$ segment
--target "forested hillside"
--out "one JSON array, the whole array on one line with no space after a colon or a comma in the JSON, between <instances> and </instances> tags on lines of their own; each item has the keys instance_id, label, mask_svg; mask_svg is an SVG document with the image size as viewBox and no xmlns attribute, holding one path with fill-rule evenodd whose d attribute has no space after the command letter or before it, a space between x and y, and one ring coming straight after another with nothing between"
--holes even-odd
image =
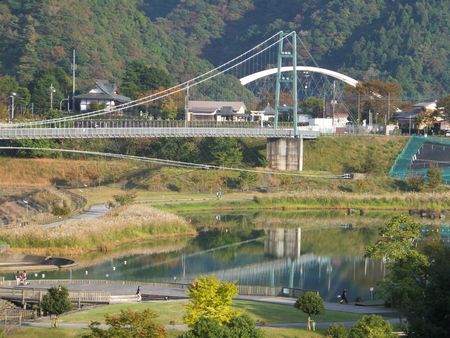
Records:
<instances>
[{"instance_id":1,"label":"forested hillside","mask_svg":"<svg viewBox=\"0 0 450 338\"><path fill-rule=\"evenodd\" d=\"M121 82L128 62L142 59L149 65L168 72L174 82L187 79L208 67L208 62L219 64L280 30L296 30L319 64L363 80L376 79L400 81L405 95L417 98L443 95L450 86L449 52L450 48L450 1L434 0L333 0L329 1L275 0L41 0L2 0L0 4L0 75L12 75L23 86L29 86L38 73L50 67L57 67L68 75L71 71L70 66L72 49L76 48L79 67L77 74L82 88L91 85L93 78L105 78Z\"/></svg>"},{"instance_id":2,"label":"forested hillside","mask_svg":"<svg viewBox=\"0 0 450 338\"><path fill-rule=\"evenodd\" d=\"M380 79L398 81L404 90L403 94L414 98L431 97L446 93L450 87L450 2L439 0L333 0L329 1L319 0L314 1L292 0L249 0L239 1L217 0L191 0L181 1L147 0L145 8L147 14L154 18L159 17L156 24L178 41L183 41L200 54L215 64L219 64L258 42L280 30L296 30L314 57L321 66L342 71L349 75L362 80Z\"/></svg>"}]
</instances>

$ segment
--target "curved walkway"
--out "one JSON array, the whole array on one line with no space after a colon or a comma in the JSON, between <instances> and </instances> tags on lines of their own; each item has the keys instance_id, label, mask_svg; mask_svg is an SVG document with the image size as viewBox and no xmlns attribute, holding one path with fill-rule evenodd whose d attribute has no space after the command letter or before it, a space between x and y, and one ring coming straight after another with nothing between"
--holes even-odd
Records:
<instances>
[{"instance_id":1,"label":"curved walkway","mask_svg":"<svg viewBox=\"0 0 450 338\"><path fill-rule=\"evenodd\" d=\"M69 218L64 220L47 224L44 224L43 227L47 229L50 228L54 228L59 226L69 221L74 220L85 220L94 218L98 218L104 216L110 209L107 208L105 204L95 204L97 205L92 205L90 209L86 212Z\"/></svg>"}]
</instances>

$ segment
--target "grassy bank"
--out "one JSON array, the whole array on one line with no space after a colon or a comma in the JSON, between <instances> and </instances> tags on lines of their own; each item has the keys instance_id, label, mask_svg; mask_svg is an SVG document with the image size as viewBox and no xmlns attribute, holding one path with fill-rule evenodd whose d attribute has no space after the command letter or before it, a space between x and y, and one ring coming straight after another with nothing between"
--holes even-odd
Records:
<instances>
[{"instance_id":1,"label":"grassy bank","mask_svg":"<svg viewBox=\"0 0 450 338\"><path fill-rule=\"evenodd\" d=\"M428 209L439 210L450 210L450 192L448 191L437 193L386 193L382 194L362 193L335 192L331 191L308 191L303 193L293 192L286 194L279 193L269 194L254 194L254 197L250 200L247 193L241 200L238 196L226 197L220 201L212 200L199 202L193 201L174 203L159 203L154 205L161 209L176 212L214 211L235 210L253 210L264 209L269 210L322 209L347 209L386 210Z\"/></svg>"},{"instance_id":2,"label":"grassy bank","mask_svg":"<svg viewBox=\"0 0 450 338\"><path fill-rule=\"evenodd\" d=\"M188 302L184 300L182 301L158 302L147 302L135 304L118 304L100 307L90 310L82 311L67 315L61 317L61 323L88 323L92 321L104 322L104 314L118 314L121 309L130 309L134 311L142 311L146 309L150 309L159 315L158 320L160 324L183 324L183 317L185 313L184 305ZM264 324L287 323L306 323L307 319L307 315L292 306L250 301L235 300L232 306L236 309L243 310L256 321ZM362 315L345 312L333 311L327 311L323 314L315 317L316 322L341 321L350 321L359 319Z\"/></svg>"},{"instance_id":3,"label":"grassy bank","mask_svg":"<svg viewBox=\"0 0 450 338\"><path fill-rule=\"evenodd\" d=\"M184 219L175 215L148 207L141 206L120 207L113 210L103 217L82 221L69 221L58 227L43 230L42 226L36 225L18 228L0 230L0 239L8 243L16 250L29 253L51 255L76 255L94 250L106 252L114 246L127 242L147 239L195 235L195 230Z\"/></svg>"},{"instance_id":4,"label":"grassy bank","mask_svg":"<svg viewBox=\"0 0 450 338\"><path fill-rule=\"evenodd\" d=\"M8 334L8 337L13 338L33 337L34 338L79 338L88 333L88 329L76 329L72 328L68 329L56 328L42 328L20 327L22 328L17 328ZM325 337L325 334L320 333L325 330L319 330L314 333L303 329L268 328L261 328L266 337L289 338L316 338ZM168 330L168 338L174 338L178 337L185 331L177 330Z\"/></svg>"}]
</instances>

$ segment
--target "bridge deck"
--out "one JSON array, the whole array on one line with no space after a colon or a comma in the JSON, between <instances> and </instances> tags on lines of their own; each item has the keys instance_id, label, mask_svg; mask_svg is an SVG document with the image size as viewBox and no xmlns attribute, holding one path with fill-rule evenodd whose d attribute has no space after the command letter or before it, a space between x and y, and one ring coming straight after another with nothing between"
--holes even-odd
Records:
<instances>
[{"instance_id":1,"label":"bridge deck","mask_svg":"<svg viewBox=\"0 0 450 338\"><path fill-rule=\"evenodd\" d=\"M239 137L262 138L287 138L294 137L294 129L266 128L186 128L179 127L173 128L169 127L165 128L127 127L121 127L119 128L0 128L0 139L54 139L77 138L148 138L171 137ZM319 136L319 132L309 131L299 131L297 136L306 139L314 139Z\"/></svg>"}]
</instances>

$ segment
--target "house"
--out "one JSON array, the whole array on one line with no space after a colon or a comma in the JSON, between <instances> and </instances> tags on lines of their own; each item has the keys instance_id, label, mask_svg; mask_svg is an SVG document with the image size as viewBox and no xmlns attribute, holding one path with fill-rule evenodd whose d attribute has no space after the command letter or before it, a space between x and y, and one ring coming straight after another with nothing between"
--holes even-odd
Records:
<instances>
[{"instance_id":1,"label":"house","mask_svg":"<svg viewBox=\"0 0 450 338\"><path fill-rule=\"evenodd\" d=\"M335 112L334 114L334 118L333 125L337 127L346 127L349 121L349 114L346 112Z\"/></svg>"},{"instance_id":2,"label":"house","mask_svg":"<svg viewBox=\"0 0 450 338\"><path fill-rule=\"evenodd\" d=\"M75 96L75 99L79 105L80 111L83 112L95 109L100 106L104 105L107 109L111 109L116 106L131 101L129 97L118 95L117 90L117 86L113 83L106 80L95 80L95 87L91 89L88 93Z\"/></svg>"},{"instance_id":3,"label":"house","mask_svg":"<svg viewBox=\"0 0 450 338\"><path fill-rule=\"evenodd\" d=\"M247 117L245 113L246 107L243 102L231 101L188 101L188 113L187 120L190 121L246 121Z\"/></svg>"},{"instance_id":4,"label":"house","mask_svg":"<svg viewBox=\"0 0 450 338\"><path fill-rule=\"evenodd\" d=\"M424 129L426 125L419 121L419 115L423 113L428 113L426 112L432 113L437 108L436 102L424 102L415 104L411 110L404 112L398 112L394 115L398 122L399 129L410 132Z\"/></svg>"},{"instance_id":5,"label":"house","mask_svg":"<svg viewBox=\"0 0 450 338\"><path fill-rule=\"evenodd\" d=\"M268 103L264 109L265 110L259 110L251 111L250 113L252 122L253 121L260 121L262 125L265 122L273 121L274 119L275 112L274 108L271 107L269 103Z\"/></svg>"}]
</instances>

